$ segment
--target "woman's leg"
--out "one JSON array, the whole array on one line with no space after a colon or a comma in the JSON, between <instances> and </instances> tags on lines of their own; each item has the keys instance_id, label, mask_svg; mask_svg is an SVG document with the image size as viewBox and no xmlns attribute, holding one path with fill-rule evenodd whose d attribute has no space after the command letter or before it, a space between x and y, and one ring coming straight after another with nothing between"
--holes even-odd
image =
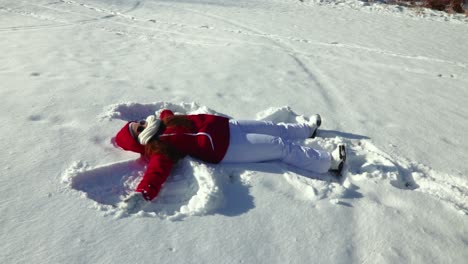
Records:
<instances>
[{"instance_id":1,"label":"woman's leg","mask_svg":"<svg viewBox=\"0 0 468 264\"><path fill-rule=\"evenodd\" d=\"M260 134L269 135L286 139L302 139L309 138L315 130L315 128L303 123L299 124L281 123L277 124L270 121L239 120L232 120L229 122L233 125L238 126L241 131L246 134Z\"/></svg>"},{"instance_id":2,"label":"woman's leg","mask_svg":"<svg viewBox=\"0 0 468 264\"><path fill-rule=\"evenodd\" d=\"M244 133L237 125L230 124L230 145L222 163L245 163L271 161L279 160L291 165L310 171L321 173L327 172L331 164L331 158L329 152L317 150L307 147L298 145L277 136L249 133Z\"/></svg>"}]
</instances>

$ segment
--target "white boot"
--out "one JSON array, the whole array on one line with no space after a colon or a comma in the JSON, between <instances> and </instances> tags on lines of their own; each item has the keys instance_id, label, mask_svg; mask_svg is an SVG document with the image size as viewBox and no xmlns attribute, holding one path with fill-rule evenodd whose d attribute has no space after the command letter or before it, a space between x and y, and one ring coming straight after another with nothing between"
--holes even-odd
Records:
<instances>
[{"instance_id":1,"label":"white boot","mask_svg":"<svg viewBox=\"0 0 468 264\"><path fill-rule=\"evenodd\" d=\"M331 154L331 163L330 170L332 171L336 171L340 174L342 170L345 162L346 160L346 153L345 146L343 145L338 145L338 146Z\"/></svg>"},{"instance_id":2,"label":"white boot","mask_svg":"<svg viewBox=\"0 0 468 264\"><path fill-rule=\"evenodd\" d=\"M308 124L311 128L312 132L313 131L310 137L310 138L314 138L316 137L318 128L321 126L321 116L318 114L314 114L316 115L312 115L309 119L309 123Z\"/></svg>"}]
</instances>

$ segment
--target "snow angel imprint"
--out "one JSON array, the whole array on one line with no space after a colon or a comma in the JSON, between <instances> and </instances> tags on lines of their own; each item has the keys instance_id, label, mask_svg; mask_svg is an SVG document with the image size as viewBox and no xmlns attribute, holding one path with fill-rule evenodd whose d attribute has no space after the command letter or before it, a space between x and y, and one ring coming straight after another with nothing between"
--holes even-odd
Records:
<instances>
[{"instance_id":1,"label":"snow angel imprint","mask_svg":"<svg viewBox=\"0 0 468 264\"><path fill-rule=\"evenodd\" d=\"M220 116L207 114L187 115L174 115L172 111L166 109L161 112L159 118L153 115L148 116L145 120L128 122L116 135L116 144L125 150L139 153L149 162L143 177L133 193L126 197L120 205L125 210L134 212L144 208L148 203L156 197L177 161L187 156L209 163L245 163L275 161L281 161L308 171L323 173L330 171L341 172L346 158L346 153L344 145L340 145L331 153L296 144L292 141L296 139L314 138L321 123L320 115L314 115L308 123L293 124L283 123L276 124L268 121L236 120Z\"/></svg>"}]
</instances>

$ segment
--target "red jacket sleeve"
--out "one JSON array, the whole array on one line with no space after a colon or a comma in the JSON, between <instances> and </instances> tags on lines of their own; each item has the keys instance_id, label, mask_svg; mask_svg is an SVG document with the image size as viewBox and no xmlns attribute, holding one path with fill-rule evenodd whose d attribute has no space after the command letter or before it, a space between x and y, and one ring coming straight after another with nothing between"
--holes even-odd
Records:
<instances>
[{"instance_id":1,"label":"red jacket sleeve","mask_svg":"<svg viewBox=\"0 0 468 264\"><path fill-rule=\"evenodd\" d=\"M141 192L146 200L151 200L155 198L158 194L162 186L170 174L172 169L174 165L174 161L168 157L162 154L155 154L150 157L150 160L143 178L137 187L135 191L137 192Z\"/></svg>"},{"instance_id":2,"label":"red jacket sleeve","mask_svg":"<svg viewBox=\"0 0 468 264\"><path fill-rule=\"evenodd\" d=\"M165 117L172 116L175 114L170 110L166 109L162 111L160 115L160 118L161 120L165 118Z\"/></svg>"}]
</instances>

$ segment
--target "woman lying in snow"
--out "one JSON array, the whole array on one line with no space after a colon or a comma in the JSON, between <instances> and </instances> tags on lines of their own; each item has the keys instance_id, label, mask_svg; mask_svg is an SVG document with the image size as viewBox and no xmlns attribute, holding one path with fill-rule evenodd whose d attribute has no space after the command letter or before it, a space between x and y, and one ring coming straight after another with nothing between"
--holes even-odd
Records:
<instances>
[{"instance_id":1,"label":"woman lying in snow","mask_svg":"<svg viewBox=\"0 0 468 264\"><path fill-rule=\"evenodd\" d=\"M295 139L314 138L321 123L320 115L314 115L309 123L297 124L276 124L265 121L239 121L220 116L206 114L190 115L175 115L169 110L163 110L158 120L154 115L148 116L146 120L128 122L117 134L115 140L117 145L125 150L139 153L149 161L145 174L134 192L127 197L120 206L129 211L135 211L143 208L147 202L155 198L169 175L175 163L187 155L208 163L237 163L260 162L279 160L291 165L313 172L324 173L330 170L341 172L346 158L345 145L340 145L331 153L299 145L289 141Z\"/></svg>"}]
</instances>

